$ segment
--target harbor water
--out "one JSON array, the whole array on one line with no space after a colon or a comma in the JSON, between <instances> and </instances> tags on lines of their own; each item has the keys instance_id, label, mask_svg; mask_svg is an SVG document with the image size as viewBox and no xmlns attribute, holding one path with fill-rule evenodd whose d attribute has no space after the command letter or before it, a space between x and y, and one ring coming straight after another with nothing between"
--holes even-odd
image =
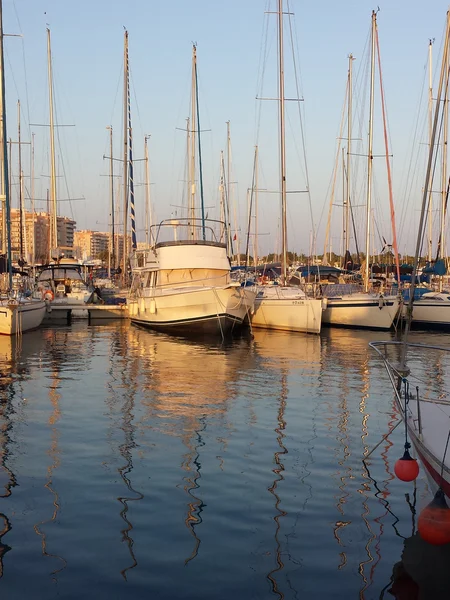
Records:
<instances>
[{"instance_id":1,"label":"harbor water","mask_svg":"<svg viewBox=\"0 0 450 600\"><path fill-rule=\"evenodd\" d=\"M159 599L353 599L404 598L394 595L392 577L408 541L414 536L418 511L430 501L430 489L422 471L416 484L399 482L393 475L394 463L403 454L404 432L400 425L364 463L363 458L400 419L384 367L368 342L393 338L391 333L327 329L319 336L261 331L226 344L182 340L140 329L123 322L93 325L81 320L68 327L46 328L13 339L0 338L0 592L3 598ZM416 332L410 340L446 345L447 336Z\"/></svg>"}]
</instances>

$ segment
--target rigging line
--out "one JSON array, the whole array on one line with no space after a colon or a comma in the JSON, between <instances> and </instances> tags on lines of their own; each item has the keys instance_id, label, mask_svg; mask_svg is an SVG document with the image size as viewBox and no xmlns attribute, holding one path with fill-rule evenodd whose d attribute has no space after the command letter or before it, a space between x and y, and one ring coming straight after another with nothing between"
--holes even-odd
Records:
<instances>
[{"instance_id":1,"label":"rigging line","mask_svg":"<svg viewBox=\"0 0 450 600\"><path fill-rule=\"evenodd\" d=\"M313 234L313 246L312 251L314 255L316 252L315 244L316 242L316 230L315 228L311 194L310 189L310 185L309 174L306 157L306 149L305 134L300 103L298 100L297 105L300 122L301 139L303 155L304 173L306 180L307 193L309 202L310 215ZM300 98L300 93L299 78L296 58L295 57L295 53L293 40L292 21L289 0L288 1L288 18L291 44L292 50L293 66L297 98Z\"/></svg>"},{"instance_id":2,"label":"rigging line","mask_svg":"<svg viewBox=\"0 0 450 600\"><path fill-rule=\"evenodd\" d=\"M343 131L345 123L345 108L348 100L349 84L348 77L347 80L346 88L341 117L341 122L339 131L335 162L331 178L326 195L327 198L330 191L330 198L324 245L324 257L326 257L327 249L329 243L331 226L332 207L334 203L336 184L338 169L338 163L340 158L343 135ZM320 227L325 208L325 204L324 204L318 225Z\"/></svg>"},{"instance_id":3,"label":"rigging line","mask_svg":"<svg viewBox=\"0 0 450 600\"><path fill-rule=\"evenodd\" d=\"M417 165L419 157L417 152L415 165L413 167L413 149L419 146L418 140L423 134L424 124L422 125L422 129L419 135L419 116L423 109L422 109L425 87L427 82L426 61L424 66L421 90L415 114L416 114L415 125L410 134L408 145L409 151L405 156L405 162L402 169L402 174L400 182L400 189L402 189L403 206L400 217L400 223L399 236L401 237L405 220L405 213L407 210L407 205L405 199L410 197L414 179L411 175L411 172L418 172ZM408 168L406 168L406 156L409 156L409 163ZM405 182L403 182L403 178L405 178ZM427 50L427 57L428 55L428 48Z\"/></svg>"},{"instance_id":4,"label":"rigging line","mask_svg":"<svg viewBox=\"0 0 450 600\"><path fill-rule=\"evenodd\" d=\"M385 98L382 77L381 61L380 52L378 32L378 27L375 30L375 38L378 60L378 65L380 85L381 104L383 119L385 147L386 163L388 179L389 195L389 199L391 214L391 221L393 240L393 245L395 257L398 282L400 283L400 268L396 233L395 212L392 187L392 182L389 155L388 138L386 124Z\"/></svg>"},{"instance_id":5,"label":"rigging line","mask_svg":"<svg viewBox=\"0 0 450 600\"><path fill-rule=\"evenodd\" d=\"M16 0L13 0L13 5L15 14L18 24L21 35L22 58L23 64L25 84L26 107L26 111L28 123L28 129L29 137L31 137L31 126L30 107L29 102L28 81L26 65L25 54L25 50L24 37L22 33L23 30L21 24L17 10L16 4Z\"/></svg>"},{"instance_id":6,"label":"rigging line","mask_svg":"<svg viewBox=\"0 0 450 600\"><path fill-rule=\"evenodd\" d=\"M268 38L269 32L269 15L267 14L270 10L270 0L267 0L266 4L265 21L266 26L261 37L260 55L259 60L256 90L256 96L255 100L256 104L255 117L255 136L254 145L257 146L259 142L259 138L262 113L262 102L258 102L258 93L263 97L263 88L269 50Z\"/></svg>"}]
</instances>

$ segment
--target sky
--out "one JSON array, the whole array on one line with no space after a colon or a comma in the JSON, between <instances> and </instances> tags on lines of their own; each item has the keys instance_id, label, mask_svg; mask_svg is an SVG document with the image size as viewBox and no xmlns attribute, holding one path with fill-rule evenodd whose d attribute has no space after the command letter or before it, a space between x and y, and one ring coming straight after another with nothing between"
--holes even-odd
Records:
<instances>
[{"instance_id":1,"label":"sky","mask_svg":"<svg viewBox=\"0 0 450 600\"><path fill-rule=\"evenodd\" d=\"M51 31L58 146L57 158L59 213L76 219L78 229L107 230L109 218L109 150L109 125L114 129L114 158L121 159L123 139L122 110L123 45L124 27L128 29L134 150L138 239L143 239L144 203L144 136L149 135L151 194L156 222L180 213L185 187L186 137L182 130L189 114L192 43L197 44L205 203L210 216L218 215L220 151L226 151L226 121L230 121L232 157L231 195L237 203L238 238L243 252L247 227L247 190L251 187L255 144L259 150L259 186L258 203L258 253L274 252L279 244L279 194L279 174L277 108L275 101L255 100L256 96L277 98L276 49L276 16L264 13L275 9L275 0L171 0L163 1L146 0L3 0L4 33L23 36L4 38L8 136L17 141L17 99L21 101L22 141L35 140L35 192L37 209L45 209L49 168L47 61L46 27ZM284 10L294 13L294 46L299 74L304 151L297 117L299 103L287 102L287 180L288 194L289 250L308 253L315 238L317 252L322 253L341 114L343 109L349 52L354 54L355 89L363 84L372 9L379 8L368 0L320 1L284 0ZM442 0L425 3L415 0L380 3L377 19L389 128L400 252L413 252L424 176L423 161L411 158L426 147L426 132L413 136L418 127L418 108L425 78L429 38L435 38L436 61L441 46L448 4ZM374 206L379 208L377 227L387 240L391 239L384 168L375 160ZM288 31L289 25L285 17L286 97L297 98ZM338 206L333 209L332 250L339 251L341 218ZM17 144L12 151L13 205L17 202ZM385 153L380 126L374 135L374 154ZM25 176L30 175L29 145L22 149ZM366 143L367 122L362 118L361 147ZM310 194L304 193L307 171ZM120 160L115 161L116 174L120 172ZM260 85L263 64L265 85ZM362 181L365 166L359 167Z\"/></svg>"}]
</instances>

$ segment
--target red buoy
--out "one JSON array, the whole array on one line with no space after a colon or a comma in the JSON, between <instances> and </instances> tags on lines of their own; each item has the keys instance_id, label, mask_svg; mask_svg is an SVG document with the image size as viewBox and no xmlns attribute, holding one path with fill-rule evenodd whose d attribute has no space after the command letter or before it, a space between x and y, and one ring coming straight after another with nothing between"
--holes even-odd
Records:
<instances>
[{"instance_id":1,"label":"red buoy","mask_svg":"<svg viewBox=\"0 0 450 600\"><path fill-rule=\"evenodd\" d=\"M421 512L418 519L418 530L421 538L425 541L433 545L442 545L450 543L450 509L446 502L443 490L439 489L436 493L432 502L425 507Z\"/></svg>"},{"instance_id":2,"label":"red buoy","mask_svg":"<svg viewBox=\"0 0 450 600\"><path fill-rule=\"evenodd\" d=\"M412 481L416 479L419 473L419 465L416 459L414 459L411 457L407 448L405 450L403 457L397 460L394 467L394 471L396 475L401 481L408 482Z\"/></svg>"}]
</instances>

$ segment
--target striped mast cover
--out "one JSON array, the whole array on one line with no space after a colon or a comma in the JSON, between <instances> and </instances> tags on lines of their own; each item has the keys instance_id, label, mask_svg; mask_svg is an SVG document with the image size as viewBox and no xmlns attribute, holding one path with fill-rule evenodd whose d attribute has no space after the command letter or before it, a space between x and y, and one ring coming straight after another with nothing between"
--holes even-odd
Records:
<instances>
[{"instance_id":1,"label":"striped mast cover","mask_svg":"<svg viewBox=\"0 0 450 600\"><path fill-rule=\"evenodd\" d=\"M133 168L132 130L131 115L130 87L129 80L128 46L127 48L127 71L126 75L127 79L127 96L128 118L129 161L128 176L129 174L129 186L130 208L131 225L132 249L136 251L137 245L136 236L135 213L134 185Z\"/></svg>"}]
</instances>

